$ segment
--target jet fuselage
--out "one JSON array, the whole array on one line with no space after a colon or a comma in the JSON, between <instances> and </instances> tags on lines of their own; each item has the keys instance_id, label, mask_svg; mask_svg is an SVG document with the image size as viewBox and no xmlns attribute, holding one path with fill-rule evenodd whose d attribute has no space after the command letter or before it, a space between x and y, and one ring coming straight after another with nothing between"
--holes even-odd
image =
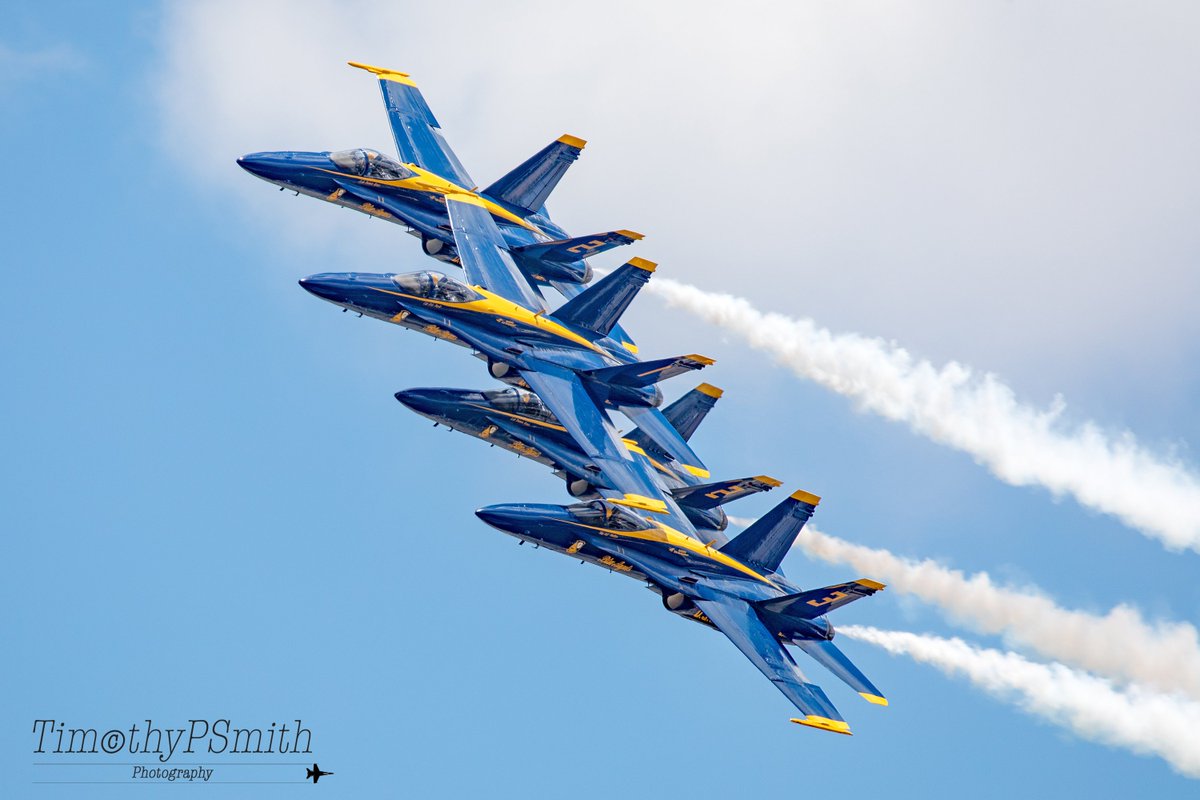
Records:
<instances>
[{"instance_id":1,"label":"jet fuselage","mask_svg":"<svg viewBox=\"0 0 1200 800\"><path fill-rule=\"evenodd\" d=\"M710 599L717 595L727 595L751 602L773 599L802 591L779 573L761 571L657 520L646 520L598 501L568 506L524 503L492 505L475 511L478 517L491 526L517 538L636 579L649 582L663 598L664 607L677 615L706 624L711 624L692 601ZM809 620L794 618L778 621L774 634L790 642L833 639L835 630L824 616Z\"/></svg>"},{"instance_id":2,"label":"jet fuselage","mask_svg":"<svg viewBox=\"0 0 1200 800\"><path fill-rule=\"evenodd\" d=\"M479 351L488 359L493 377L504 379L511 370L537 369L537 361L549 362L578 372L637 363L638 359L617 341L569 326L546 314L536 313L480 287L469 287L440 273L425 271L405 274L323 273L300 279L300 285L314 295L342 307ZM644 387L606 385L606 401L614 406L627 405L658 407L662 401L662 391L655 385Z\"/></svg>"}]
</instances>

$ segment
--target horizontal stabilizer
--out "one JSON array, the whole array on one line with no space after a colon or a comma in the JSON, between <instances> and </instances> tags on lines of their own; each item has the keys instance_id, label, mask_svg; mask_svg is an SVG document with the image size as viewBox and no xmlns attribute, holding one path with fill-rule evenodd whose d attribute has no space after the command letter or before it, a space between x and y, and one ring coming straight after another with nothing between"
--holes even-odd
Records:
<instances>
[{"instance_id":1,"label":"horizontal stabilizer","mask_svg":"<svg viewBox=\"0 0 1200 800\"><path fill-rule=\"evenodd\" d=\"M807 492L798 490L721 548L722 552L745 563L755 565L773 572L778 570L783 558L790 549L805 524L815 510L821 498Z\"/></svg>"},{"instance_id":2,"label":"horizontal stabilizer","mask_svg":"<svg viewBox=\"0 0 1200 800\"><path fill-rule=\"evenodd\" d=\"M527 216L538 212L569 167L577 160L586 142L574 136L564 135L542 149L483 191L485 195L515 208Z\"/></svg>"},{"instance_id":3,"label":"horizontal stabilizer","mask_svg":"<svg viewBox=\"0 0 1200 800\"><path fill-rule=\"evenodd\" d=\"M518 260L552 262L563 264L570 264L585 258L602 253L614 248L632 243L643 238L642 234L626 230L617 230L608 232L515 247L510 250Z\"/></svg>"},{"instance_id":4,"label":"horizontal stabilizer","mask_svg":"<svg viewBox=\"0 0 1200 800\"><path fill-rule=\"evenodd\" d=\"M579 373L597 382L639 388L649 386L660 381L694 370L699 370L716 362L703 356L693 354L677 357L597 369Z\"/></svg>"},{"instance_id":5,"label":"horizontal stabilizer","mask_svg":"<svg viewBox=\"0 0 1200 800\"><path fill-rule=\"evenodd\" d=\"M840 679L846 683L868 701L874 704L888 706L888 701L882 694L845 654L829 640L801 640L797 646Z\"/></svg>"},{"instance_id":6,"label":"horizontal stabilizer","mask_svg":"<svg viewBox=\"0 0 1200 800\"><path fill-rule=\"evenodd\" d=\"M756 603L756 607L761 611L789 617L796 617L804 619L814 619L848 604L862 597L870 596L886 587L882 584L869 579L860 579L854 581L802 592Z\"/></svg>"},{"instance_id":7,"label":"horizontal stabilizer","mask_svg":"<svg viewBox=\"0 0 1200 800\"><path fill-rule=\"evenodd\" d=\"M640 290L649 280L656 266L654 262L639 258L633 258L565 303L552 314L560 322L607 336Z\"/></svg>"},{"instance_id":8,"label":"horizontal stabilizer","mask_svg":"<svg viewBox=\"0 0 1200 800\"><path fill-rule=\"evenodd\" d=\"M671 491L672 495L679 505L702 510L712 509L732 501L755 493L769 491L782 483L768 476L756 476L683 487Z\"/></svg>"}]
</instances>

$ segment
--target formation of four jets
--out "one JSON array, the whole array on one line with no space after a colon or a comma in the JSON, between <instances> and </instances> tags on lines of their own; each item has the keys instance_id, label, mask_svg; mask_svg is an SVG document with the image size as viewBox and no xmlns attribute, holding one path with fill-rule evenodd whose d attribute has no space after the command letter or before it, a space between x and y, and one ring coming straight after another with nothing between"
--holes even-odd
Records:
<instances>
[{"instance_id":1,"label":"formation of four jets","mask_svg":"<svg viewBox=\"0 0 1200 800\"><path fill-rule=\"evenodd\" d=\"M887 705L881 693L835 645L827 613L885 587L867 578L805 592L784 576L780 564L821 498L798 490L731 540L723 534L728 522L722 504L781 485L767 476L715 481L688 441L722 391L704 383L664 408L658 382L714 363L699 354L644 361L619 319L655 270L655 263L635 257L595 283L586 258L643 238L626 229L573 238L551 221L544 202L586 143L566 134L481 191L448 145L420 90L407 74L351 62L378 77L400 159L367 148L332 152L259 152L237 160L244 169L271 183L399 224L421 239L425 254L463 269L465 281L434 270L400 274L321 273L299 281L307 291L336 305L463 346L487 362L490 374L510 388L480 391L434 388L397 392L398 401L430 419L549 466L579 502L570 505L502 504L475 512L488 525L517 537L648 583L669 611L721 631L802 712L793 722L847 735L850 728L821 688L805 679L786 645L802 650L872 703ZM622 436L614 425L609 412L619 411L638 427ZM545 300L550 288L566 299L552 311Z\"/></svg>"}]
</instances>

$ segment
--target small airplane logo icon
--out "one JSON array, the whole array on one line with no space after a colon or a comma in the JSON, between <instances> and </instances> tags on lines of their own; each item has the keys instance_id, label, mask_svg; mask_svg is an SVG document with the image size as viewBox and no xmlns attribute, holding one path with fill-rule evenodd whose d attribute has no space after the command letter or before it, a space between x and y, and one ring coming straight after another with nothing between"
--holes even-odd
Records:
<instances>
[{"instance_id":1,"label":"small airplane logo icon","mask_svg":"<svg viewBox=\"0 0 1200 800\"><path fill-rule=\"evenodd\" d=\"M306 769L306 779L311 778L315 786L321 776L330 775L335 773L320 770L317 764L315 762L311 769Z\"/></svg>"}]
</instances>

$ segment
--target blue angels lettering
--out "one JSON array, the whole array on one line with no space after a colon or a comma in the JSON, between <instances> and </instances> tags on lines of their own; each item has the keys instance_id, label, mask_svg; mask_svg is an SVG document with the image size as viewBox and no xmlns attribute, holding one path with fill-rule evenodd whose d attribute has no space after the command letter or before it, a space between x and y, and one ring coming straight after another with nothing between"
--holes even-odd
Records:
<instances>
[{"instance_id":1,"label":"blue angels lettering","mask_svg":"<svg viewBox=\"0 0 1200 800\"><path fill-rule=\"evenodd\" d=\"M528 503L490 505L475 512L483 522L514 537L643 582L659 596L664 610L721 633L800 711L791 721L818 730L850 735L850 727L821 687L806 678L789 647L806 654L872 704L888 705L883 694L836 645L828 614L885 587L867 577L807 591L784 575L781 563L821 499L806 491L796 491L731 539L724 504L782 485L768 475L717 479L689 442L723 391L703 382L665 407L660 382L714 364L698 353L646 359L619 321L657 269L654 262L635 256L597 281L587 259L643 238L627 229L573 237L552 222L545 201L586 145L579 137L562 135L481 191L453 151L417 85L407 73L351 62L377 77L397 147L397 158L372 149L258 152L237 159L242 168L275 185L396 223L421 239L423 252L442 263L443 269L377 274L350 272L314 274L299 281L309 293L342 308L458 345L486 364L487 375L505 385L492 389L419 388L396 392L399 403L437 423L547 466L575 501L567 505ZM628 420L634 429L621 435L615 414ZM557 295L564 299L552 307L547 297Z\"/></svg>"}]
</instances>

